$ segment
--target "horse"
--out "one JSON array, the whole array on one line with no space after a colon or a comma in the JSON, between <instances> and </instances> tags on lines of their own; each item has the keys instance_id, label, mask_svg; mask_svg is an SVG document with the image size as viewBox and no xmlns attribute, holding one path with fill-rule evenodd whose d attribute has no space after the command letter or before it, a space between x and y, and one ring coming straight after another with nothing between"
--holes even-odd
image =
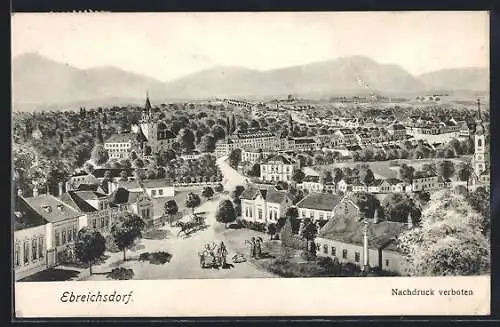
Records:
<instances>
[{"instance_id":1,"label":"horse","mask_svg":"<svg viewBox=\"0 0 500 327\"><path fill-rule=\"evenodd\" d=\"M186 236L190 234L188 233L193 230L194 224L191 222L187 222L185 223L181 221L177 221L179 222L176 222L176 227L180 227L182 229L178 232L177 237L182 233L184 233Z\"/></svg>"}]
</instances>

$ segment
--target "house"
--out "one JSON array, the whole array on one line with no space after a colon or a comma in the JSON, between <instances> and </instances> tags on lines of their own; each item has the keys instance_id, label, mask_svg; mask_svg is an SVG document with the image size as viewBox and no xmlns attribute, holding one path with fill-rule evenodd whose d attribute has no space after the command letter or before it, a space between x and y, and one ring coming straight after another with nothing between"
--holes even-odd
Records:
<instances>
[{"instance_id":1,"label":"house","mask_svg":"<svg viewBox=\"0 0 500 327\"><path fill-rule=\"evenodd\" d=\"M115 134L108 138L104 143L104 147L108 153L109 157L112 159L122 159L127 157L131 149L133 144L134 134L130 133L126 133L122 134Z\"/></svg>"},{"instance_id":2,"label":"house","mask_svg":"<svg viewBox=\"0 0 500 327\"><path fill-rule=\"evenodd\" d=\"M155 225L155 219L159 219L161 217L154 217L153 212L153 204L152 200L148 194L144 190L140 191L130 191L122 187L120 187L111 194L109 198L109 202L116 206L122 206L127 207L128 211L129 211L141 217L146 223L146 228L150 228Z\"/></svg>"},{"instance_id":3,"label":"house","mask_svg":"<svg viewBox=\"0 0 500 327\"><path fill-rule=\"evenodd\" d=\"M180 155L180 159L181 158L184 160L195 160L201 158L203 155L203 153L201 153L198 151L193 151L189 152L185 152Z\"/></svg>"},{"instance_id":4,"label":"house","mask_svg":"<svg viewBox=\"0 0 500 327\"><path fill-rule=\"evenodd\" d=\"M280 144L280 139L273 133L266 129L262 128L251 128L245 131L236 131L232 136L231 134L230 139L235 146L236 147L241 148L245 147L247 148L268 150L275 149L279 148Z\"/></svg>"},{"instance_id":5,"label":"house","mask_svg":"<svg viewBox=\"0 0 500 327\"><path fill-rule=\"evenodd\" d=\"M87 224L85 214L76 210L59 199L51 195L39 195L32 197L21 197L20 200L24 202L23 207L26 215L35 217L37 219L46 221L45 230L47 257L47 267L54 267L60 262L65 250L73 245L78 231Z\"/></svg>"},{"instance_id":6,"label":"house","mask_svg":"<svg viewBox=\"0 0 500 327\"><path fill-rule=\"evenodd\" d=\"M396 178L390 178L385 181L390 185L390 192L395 193L399 193L406 192L407 188L412 188L401 180Z\"/></svg>"},{"instance_id":7,"label":"house","mask_svg":"<svg viewBox=\"0 0 500 327\"><path fill-rule=\"evenodd\" d=\"M368 186L364 183L359 180L359 179L353 179L351 184L352 188L352 192L368 192Z\"/></svg>"},{"instance_id":8,"label":"house","mask_svg":"<svg viewBox=\"0 0 500 327\"><path fill-rule=\"evenodd\" d=\"M121 214L129 211L128 205L118 205L110 202L110 196L105 194L93 191L69 191L61 195L60 199L66 204L76 210L82 213L86 216L85 223L80 228L86 226L95 229L104 235L109 233L112 225L116 222Z\"/></svg>"},{"instance_id":9,"label":"house","mask_svg":"<svg viewBox=\"0 0 500 327\"><path fill-rule=\"evenodd\" d=\"M437 187L440 188L448 188L452 186L452 183L450 179L445 179L441 176L438 176L438 180Z\"/></svg>"},{"instance_id":10,"label":"house","mask_svg":"<svg viewBox=\"0 0 500 327\"><path fill-rule=\"evenodd\" d=\"M267 157L272 155L277 152L269 151L264 151L260 149L259 149L246 148L242 149L242 156L241 161L244 162L248 162L255 163L260 161Z\"/></svg>"},{"instance_id":11,"label":"house","mask_svg":"<svg viewBox=\"0 0 500 327\"><path fill-rule=\"evenodd\" d=\"M289 193L286 191L279 191L273 186L255 185L251 184L248 188L244 190L240 197L241 201L241 215L244 220L265 223L277 223L278 219L284 216L288 207L293 204Z\"/></svg>"},{"instance_id":12,"label":"house","mask_svg":"<svg viewBox=\"0 0 500 327\"><path fill-rule=\"evenodd\" d=\"M323 184L320 177L319 176L311 175L306 175L302 182L303 183L297 184L297 188L300 189L305 189L309 191L310 192L322 192L323 190Z\"/></svg>"},{"instance_id":13,"label":"house","mask_svg":"<svg viewBox=\"0 0 500 327\"><path fill-rule=\"evenodd\" d=\"M427 172L423 172L419 171L420 172L416 172L412 182L412 191L414 192L427 190L431 190L435 189L439 187L438 180L438 176L434 173Z\"/></svg>"},{"instance_id":14,"label":"house","mask_svg":"<svg viewBox=\"0 0 500 327\"><path fill-rule=\"evenodd\" d=\"M228 155L231 151L237 147L235 143L230 139L228 139L224 141L221 140L217 141L214 153L215 153L216 157L222 157Z\"/></svg>"},{"instance_id":15,"label":"house","mask_svg":"<svg viewBox=\"0 0 500 327\"><path fill-rule=\"evenodd\" d=\"M260 178L265 181L283 181L288 182L292 181L292 177L295 169L297 168L297 164L289 158L281 154L270 157L263 161L260 166Z\"/></svg>"},{"instance_id":16,"label":"house","mask_svg":"<svg viewBox=\"0 0 500 327\"><path fill-rule=\"evenodd\" d=\"M336 190L336 186L334 182L329 182L324 184L324 189L322 189L326 192L335 192Z\"/></svg>"},{"instance_id":17,"label":"house","mask_svg":"<svg viewBox=\"0 0 500 327\"><path fill-rule=\"evenodd\" d=\"M170 181L163 179L156 180L144 180L140 182L138 181L124 181L118 182L119 186L126 189L131 192L140 192L144 191L152 198L156 198L173 197L175 194L175 188Z\"/></svg>"},{"instance_id":18,"label":"house","mask_svg":"<svg viewBox=\"0 0 500 327\"><path fill-rule=\"evenodd\" d=\"M317 248L317 256L336 258L342 263L352 263L362 267L366 255L368 264L372 268L387 271L398 274L404 274L401 265L403 261L403 256L396 246L395 241L398 236L408 228L407 224L396 222L385 221L368 223L367 232L367 253L364 253L364 242L363 221L357 221L352 219L335 217L331 219L321 228L315 241Z\"/></svg>"},{"instance_id":19,"label":"house","mask_svg":"<svg viewBox=\"0 0 500 327\"><path fill-rule=\"evenodd\" d=\"M289 150L302 151L310 151L315 150L318 146L318 145L315 139L311 137L302 137L298 138L293 138L291 143L289 140ZM290 145L293 144L293 147Z\"/></svg>"},{"instance_id":20,"label":"house","mask_svg":"<svg viewBox=\"0 0 500 327\"><path fill-rule=\"evenodd\" d=\"M383 179L375 179L372 184L368 186L368 190L367 191L371 193L390 193L392 188L391 184L387 181Z\"/></svg>"},{"instance_id":21,"label":"house","mask_svg":"<svg viewBox=\"0 0 500 327\"><path fill-rule=\"evenodd\" d=\"M353 191L353 187L354 179L350 177L343 177L337 184L337 189L341 192L345 193L351 191Z\"/></svg>"},{"instance_id":22,"label":"house","mask_svg":"<svg viewBox=\"0 0 500 327\"><path fill-rule=\"evenodd\" d=\"M334 210L341 201L342 197L333 194L325 193L310 193L299 202L297 203L298 215L298 219L303 219L308 218L314 221L326 221L330 219L334 216Z\"/></svg>"},{"instance_id":23,"label":"house","mask_svg":"<svg viewBox=\"0 0 500 327\"><path fill-rule=\"evenodd\" d=\"M458 132L460 137L464 137L467 138L471 136L471 131L466 121L458 121L457 124L459 127L459 132Z\"/></svg>"},{"instance_id":24,"label":"house","mask_svg":"<svg viewBox=\"0 0 500 327\"><path fill-rule=\"evenodd\" d=\"M406 127L401 124L399 124L395 123L390 125L387 130L390 135L391 135L393 139L405 139L407 134L406 131Z\"/></svg>"},{"instance_id":25,"label":"house","mask_svg":"<svg viewBox=\"0 0 500 327\"><path fill-rule=\"evenodd\" d=\"M343 146L353 146L358 145L358 138L356 134L352 129L346 128L341 128L335 132L335 135L337 139L337 144Z\"/></svg>"},{"instance_id":26,"label":"house","mask_svg":"<svg viewBox=\"0 0 500 327\"><path fill-rule=\"evenodd\" d=\"M40 216L32 213L31 210L26 208L26 204L19 195L14 200L14 208L12 216L12 221L14 228L14 241L13 245L14 259L13 266L16 281L28 276L47 269L47 226L48 222Z\"/></svg>"}]
</instances>

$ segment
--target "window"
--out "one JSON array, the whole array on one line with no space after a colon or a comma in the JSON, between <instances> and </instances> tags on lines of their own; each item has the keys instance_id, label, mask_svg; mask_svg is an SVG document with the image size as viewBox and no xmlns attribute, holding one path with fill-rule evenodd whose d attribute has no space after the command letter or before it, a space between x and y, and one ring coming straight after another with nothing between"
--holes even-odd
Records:
<instances>
[{"instance_id":1,"label":"window","mask_svg":"<svg viewBox=\"0 0 500 327\"><path fill-rule=\"evenodd\" d=\"M60 244L60 235L59 231L56 231L55 234L55 240L56 246L59 246Z\"/></svg>"},{"instance_id":2,"label":"window","mask_svg":"<svg viewBox=\"0 0 500 327\"><path fill-rule=\"evenodd\" d=\"M158 192L158 193L160 196L163 195L163 189L159 189Z\"/></svg>"},{"instance_id":3,"label":"window","mask_svg":"<svg viewBox=\"0 0 500 327\"><path fill-rule=\"evenodd\" d=\"M324 214L323 213L319 213L319 220L323 220L324 218Z\"/></svg>"},{"instance_id":4,"label":"window","mask_svg":"<svg viewBox=\"0 0 500 327\"><path fill-rule=\"evenodd\" d=\"M355 252L355 262L359 262L360 260L360 253L359 252Z\"/></svg>"},{"instance_id":5,"label":"window","mask_svg":"<svg viewBox=\"0 0 500 327\"><path fill-rule=\"evenodd\" d=\"M347 204L345 204L344 209L344 214L347 215L349 211L348 208Z\"/></svg>"},{"instance_id":6,"label":"window","mask_svg":"<svg viewBox=\"0 0 500 327\"><path fill-rule=\"evenodd\" d=\"M258 219L262 219L262 209L258 209Z\"/></svg>"},{"instance_id":7,"label":"window","mask_svg":"<svg viewBox=\"0 0 500 327\"><path fill-rule=\"evenodd\" d=\"M336 248L332 246L331 249L331 254L332 256L336 256Z\"/></svg>"},{"instance_id":8,"label":"window","mask_svg":"<svg viewBox=\"0 0 500 327\"><path fill-rule=\"evenodd\" d=\"M101 217L100 226L100 228L103 228L105 225L105 217Z\"/></svg>"},{"instance_id":9,"label":"window","mask_svg":"<svg viewBox=\"0 0 500 327\"><path fill-rule=\"evenodd\" d=\"M15 248L15 265L18 266L20 265L20 249L21 251L19 243L16 243Z\"/></svg>"},{"instance_id":10,"label":"window","mask_svg":"<svg viewBox=\"0 0 500 327\"><path fill-rule=\"evenodd\" d=\"M29 261L29 243L28 241L24 241L23 249L24 251L24 264L27 264Z\"/></svg>"},{"instance_id":11,"label":"window","mask_svg":"<svg viewBox=\"0 0 500 327\"><path fill-rule=\"evenodd\" d=\"M477 146L480 147L482 146L482 140L479 138L477 142Z\"/></svg>"},{"instance_id":12,"label":"window","mask_svg":"<svg viewBox=\"0 0 500 327\"><path fill-rule=\"evenodd\" d=\"M92 226L95 230L97 227L97 220L98 219L94 218L92 220Z\"/></svg>"},{"instance_id":13,"label":"window","mask_svg":"<svg viewBox=\"0 0 500 327\"><path fill-rule=\"evenodd\" d=\"M38 256L37 245L37 241L36 239L32 239L32 261L37 260Z\"/></svg>"},{"instance_id":14,"label":"window","mask_svg":"<svg viewBox=\"0 0 500 327\"><path fill-rule=\"evenodd\" d=\"M344 249L342 252L342 257L343 259L347 259L347 250Z\"/></svg>"},{"instance_id":15,"label":"window","mask_svg":"<svg viewBox=\"0 0 500 327\"><path fill-rule=\"evenodd\" d=\"M306 218L306 213L304 209L302 212L302 217L305 218Z\"/></svg>"},{"instance_id":16,"label":"window","mask_svg":"<svg viewBox=\"0 0 500 327\"><path fill-rule=\"evenodd\" d=\"M62 244L66 244L66 232L64 229L62 232Z\"/></svg>"},{"instance_id":17,"label":"window","mask_svg":"<svg viewBox=\"0 0 500 327\"><path fill-rule=\"evenodd\" d=\"M68 235L68 242L71 242L73 238L73 234L72 229L70 229L67 231Z\"/></svg>"},{"instance_id":18,"label":"window","mask_svg":"<svg viewBox=\"0 0 500 327\"><path fill-rule=\"evenodd\" d=\"M152 195L153 197L156 196L156 190L152 190Z\"/></svg>"},{"instance_id":19,"label":"window","mask_svg":"<svg viewBox=\"0 0 500 327\"><path fill-rule=\"evenodd\" d=\"M43 258L44 256L44 238L42 237L40 237L38 241L38 250L39 254L38 254L40 258Z\"/></svg>"},{"instance_id":20,"label":"window","mask_svg":"<svg viewBox=\"0 0 500 327\"><path fill-rule=\"evenodd\" d=\"M386 267L389 266L389 260L387 259L386 258L385 263Z\"/></svg>"},{"instance_id":21,"label":"window","mask_svg":"<svg viewBox=\"0 0 500 327\"><path fill-rule=\"evenodd\" d=\"M74 225L72 231L73 235L73 239L76 239L77 233L77 227L75 226Z\"/></svg>"},{"instance_id":22,"label":"window","mask_svg":"<svg viewBox=\"0 0 500 327\"><path fill-rule=\"evenodd\" d=\"M326 254L328 254L328 246L329 245L325 244L323 246L323 252Z\"/></svg>"}]
</instances>

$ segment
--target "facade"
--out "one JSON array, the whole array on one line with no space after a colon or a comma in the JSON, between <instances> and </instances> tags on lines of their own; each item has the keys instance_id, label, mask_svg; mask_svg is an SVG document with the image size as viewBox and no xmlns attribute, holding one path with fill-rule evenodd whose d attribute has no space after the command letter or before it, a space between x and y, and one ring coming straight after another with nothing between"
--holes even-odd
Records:
<instances>
[{"instance_id":1,"label":"facade","mask_svg":"<svg viewBox=\"0 0 500 327\"><path fill-rule=\"evenodd\" d=\"M251 221L263 223L277 223L279 218L284 216L288 207L293 203L287 191L279 191L273 186L255 185L251 185L240 195L241 203L241 212L242 218L248 221Z\"/></svg>"},{"instance_id":2,"label":"facade","mask_svg":"<svg viewBox=\"0 0 500 327\"><path fill-rule=\"evenodd\" d=\"M119 182L120 187L124 188L131 192L140 192L144 191L152 198L156 198L173 197L175 194L175 188L171 183L166 180L143 180L140 185L137 181L123 182Z\"/></svg>"},{"instance_id":3,"label":"facade","mask_svg":"<svg viewBox=\"0 0 500 327\"><path fill-rule=\"evenodd\" d=\"M318 236L315 240L317 248L317 255L326 257L336 258L342 263L351 263L363 267L366 258L369 266L378 270L382 270L401 275L403 271L401 264L403 261L403 255L399 252L394 243L397 236L407 229L407 225L403 223L385 221L376 223L372 222L368 222L367 233L367 246L364 248L364 240L363 222L354 220L349 218L336 218L331 220L319 231Z\"/></svg>"},{"instance_id":4,"label":"facade","mask_svg":"<svg viewBox=\"0 0 500 327\"><path fill-rule=\"evenodd\" d=\"M154 218L153 204L152 200L149 196L145 191L130 191L124 188L120 187L111 194L109 200L112 203L116 206L122 206L127 208L127 210L137 215L143 219L146 223L146 228L151 228L154 224Z\"/></svg>"},{"instance_id":5,"label":"facade","mask_svg":"<svg viewBox=\"0 0 500 327\"><path fill-rule=\"evenodd\" d=\"M260 149L253 149L246 148L242 149L242 162L248 162L255 163L260 161L267 157L272 155L276 153L275 152L267 151L263 151Z\"/></svg>"},{"instance_id":6,"label":"facade","mask_svg":"<svg viewBox=\"0 0 500 327\"><path fill-rule=\"evenodd\" d=\"M292 159L288 158L283 155L276 155L270 157L262 162L260 166L260 178L265 181L283 181L288 182L292 181L292 178L294 171L297 167L296 163L293 162Z\"/></svg>"},{"instance_id":7,"label":"facade","mask_svg":"<svg viewBox=\"0 0 500 327\"><path fill-rule=\"evenodd\" d=\"M318 144L314 138L310 137L306 137L304 138L293 138L289 139L289 150L300 151L310 151L315 150L318 146Z\"/></svg>"},{"instance_id":8,"label":"facade","mask_svg":"<svg viewBox=\"0 0 500 327\"><path fill-rule=\"evenodd\" d=\"M133 134L129 133L124 134L117 134L113 135L104 142L104 147L107 151L110 158L113 159L123 159L127 157L132 147L133 141Z\"/></svg>"},{"instance_id":9,"label":"facade","mask_svg":"<svg viewBox=\"0 0 500 327\"><path fill-rule=\"evenodd\" d=\"M416 175L413 180L412 183L412 191L415 192L421 191L432 190L439 188L439 179L437 175L435 174L428 174L424 175Z\"/></svg>"},{"instance_id":10,"label":"facade","mask_svg":"<svg viewBox=\"0 0 500 327\"><path fill-rule=\"evenodd\" d=\"M303 183L297 184L297 188L300 189L304 189L309 191L310 192L323 192L323 188L324 188L323 184L319 176L313 175L306 175L302 182Z\"/></svg>"},{"instance_id":11,"label":"facade","mask_svg":"<svg viewBox=\"0 0 500 327\"><path fill-rule=\"evenodd\" d=\"M406 133L406 127L401 124L392 124L388 129L389 134L394 138L392 139L405 139L407 134Z\"/></svg>"},{"instance_id":12,"label":"facade","mask_svg":"<svg viewBox=\"0 0 500 327\"><path fill-rule=\"evenodd\" d=\"M297 203L298 215L298 219L304 219L308 218L314 221L327 221L331 219L334 215L334 210L341 201L342 199L340 196L332 194L326 193L311 193Z\"/></svg>"}]
</instances>

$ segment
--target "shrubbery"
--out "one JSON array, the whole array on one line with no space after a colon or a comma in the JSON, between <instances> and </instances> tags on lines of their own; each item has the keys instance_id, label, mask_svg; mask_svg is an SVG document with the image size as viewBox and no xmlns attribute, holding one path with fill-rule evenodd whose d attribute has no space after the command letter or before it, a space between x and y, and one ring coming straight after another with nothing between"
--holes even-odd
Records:
<instances>
[{"instance_id":1,"label":"shrubbery","mask_svg":"<svg viewBox=\"0 0 500 327\"><path fill-rule=\"evenodd\" d=\"M133 278L134 276L133 270L121 267L117 267L119 268L114 268L112 271L107 274L107 278L110 278L116 280L129 280Z\"/></svg>"},{"instance_id":2,"label":"shrubbery","mask_svg":"<svg viewBox=\"0 0 500 327\"><path fill-rule=\"evenodd\" d=\"M150 264L164 264L170 261L172 257L172 255L166 252L160 251L159 252L155 252L151 253L148 252L140 254L138 261L149 261Z\"/></svg>"},{"instance_id":3,"label":"shrubbery","mask_svg":"<svg viewBox=\"0 0 500 327\"><path fill-rule=\"evenodd\" d=\"M256 231L264 233L266 232L266 224L264 223L259 222L249 221L242 219L238 220L238 221L242 226L242 227L250 229Z\"/></svg>"},{"instance_id":4,"label":"shrubbery","mask_svg":"<svg viewBox=\"0 0 500 327\"><path fill-rule=\"evenodd\" d=\"M106 251L114 253L120 252L121 251L115 243L113 235L109 234L105 237L106 242L105 247L106 245Z\"/></svg>"}]
</instances>

